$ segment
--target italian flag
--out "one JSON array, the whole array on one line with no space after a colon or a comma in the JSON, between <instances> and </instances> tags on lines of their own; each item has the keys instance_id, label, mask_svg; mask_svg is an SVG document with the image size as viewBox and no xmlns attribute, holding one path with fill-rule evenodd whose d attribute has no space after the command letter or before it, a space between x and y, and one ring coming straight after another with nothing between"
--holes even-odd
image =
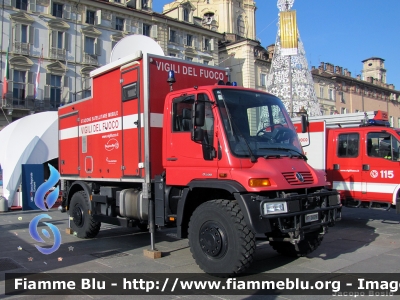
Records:
<instances>
[{"instance_id":1,"label":"italian flag","mask_svg":"<svg viewBox=\"0 0 400 300\"><path fill-rule=\"evenodd\" d=\"M3 89L2 98L4 99L6 94L8 90L8 86L9 72L9 47L8 45L6 56L5 68L4 72L3 85Z\"/></svg>"}]
</instances>

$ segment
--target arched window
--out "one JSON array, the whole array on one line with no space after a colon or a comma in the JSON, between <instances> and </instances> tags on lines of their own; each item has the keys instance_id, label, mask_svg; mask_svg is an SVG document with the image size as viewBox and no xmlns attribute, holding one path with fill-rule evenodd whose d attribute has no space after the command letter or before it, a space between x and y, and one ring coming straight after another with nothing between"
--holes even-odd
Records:
<instances>
[{"instance_id":1,"label":"arched window","mask_svg":"<svg viewBox=\"0 0 400 300\"><path fill-rule=\"evenodd\" d=\"M237 34L240 36L245 36L245 26L244 21L242 16L240 15L237 20L237 32L238 30Z\"/></svg>"},{"instance_id":2,"label":"arched window","mask_svg":"<svg viewBox=\"0 0 400 300\"><path fill-rule=\"evenodd\" d=\"M206 12L208 13L204 14L203 19L203 24L212 24L212 22L214 19L214 13L210 12Z\"/></svg>"}]
</instances>

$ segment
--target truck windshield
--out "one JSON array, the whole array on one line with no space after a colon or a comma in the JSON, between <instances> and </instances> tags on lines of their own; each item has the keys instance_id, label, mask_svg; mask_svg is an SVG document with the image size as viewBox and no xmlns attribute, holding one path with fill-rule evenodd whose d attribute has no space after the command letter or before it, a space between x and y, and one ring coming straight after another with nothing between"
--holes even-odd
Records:
<instances>
[{"instance_id":1,"label":"truck windshield","mask_svg":"<svg viewBox=\"0 0 400 300\"><path fill-rule=\"evenodd\" d=\"M280 99L272 95L266 93L255 91L247 91L235 89L216 89L214 93L226 134L228 138L230 147L234 155L241 157L248 157L252 156L259 157L280 156L299 156L303 157L301 147L295 129L283 104Z\"/></svg>"}]
</instances>

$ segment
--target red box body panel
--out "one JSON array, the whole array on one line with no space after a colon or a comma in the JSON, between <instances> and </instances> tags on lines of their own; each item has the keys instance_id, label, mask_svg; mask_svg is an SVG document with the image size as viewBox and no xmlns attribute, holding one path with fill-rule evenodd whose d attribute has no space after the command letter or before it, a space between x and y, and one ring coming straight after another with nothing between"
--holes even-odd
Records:
<instances>
[{"instance_id":1,"label":"red box body panel","mask_svg":"<svg viewBox=\"0 0 400 300\"><path fill-rule=\"evenodd\" d=\"M170 91L170 86L167 82L169 69L175 71L176 83L172 84L174 90L203 85L215 84L220 80L227 81L227 72L220 68L191 63L176 59L149 55L146 57L133 59L120 64L116 63L105 66L94 71L92 75L92 97L59 108L59 135L60 171L61 175L97 179L115 179L144 178L148 175L152 178L163 171L162 160L162 142L163 130L171 130L170 124L164 124L163 119L164 105L166 96Z\"/></svg>"}]
</instances>

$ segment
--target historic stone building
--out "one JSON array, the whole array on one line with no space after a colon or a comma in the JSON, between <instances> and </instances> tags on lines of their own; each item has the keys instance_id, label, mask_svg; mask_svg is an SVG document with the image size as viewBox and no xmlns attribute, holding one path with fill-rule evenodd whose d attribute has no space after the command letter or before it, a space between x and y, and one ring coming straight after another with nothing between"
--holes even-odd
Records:
<instances>
[{"instance_id":1,"label":"historic stone building","mask_svg":"<svg viewBox=\"0 0 400 300\"><path fill-rule=\"evenodd\" d=\"M219 32L224 35L222 40L219 45L219 66L229 68L231 76L230 80L238 83L238 85L256 89L265 90L266 80L269 69L270 56L267 51L256 38L256 30L255 19L256 3L252 0L232 0L228 1L222 0L192 0L188 1L177 0L164 6L163 10L163 14L173 17L190 20L195 19L199 20L203 27Z\"/></svg>"},{"instance_id":2,"label":"historic stone building","mask_svg":"<svg viewBox=\"0 0 400 300\"><path fill-rule=\"evenodd\" d=\"M8 64L9 68L8 90L1 102L0 121L0 129L12 121L32 113L48 110L56 110L60 105L87 97L91 94L89 72L109 62L113 46L126 35L141 34L151 37L159 43L165 54L203 64L218 65L218 44L223 35L202 25L201 20L177 18L152 11L152 0L72 0L68 1L46 0L5 0L1 12L1 33L0 37L1 53L1 65L2 82L6 63L7 48L9 48ZM38 67L40 76L36 92L35 91ZM43 58L39 68L39 60L42 54Z\"/></svg>"},{"instance_id":3,"label":"historic stone building","mask_svg":"<svg viewBox=\"0 0 400 300\"><path fill-rule=\"evenodd\" d=\"M312 66L312 73L316 92L323 114L341 114L368 111L382 110L387 111L389 116L391 125L400 128L400 91L396 90L394 85L386 83L386 71L384 67L384 59L373 57L362 61L363 65L362 75L357 75L353 78L350 71L339 66L335 66L329 63L322 63L317 67Z\"/></svg>"}]
</instances>

